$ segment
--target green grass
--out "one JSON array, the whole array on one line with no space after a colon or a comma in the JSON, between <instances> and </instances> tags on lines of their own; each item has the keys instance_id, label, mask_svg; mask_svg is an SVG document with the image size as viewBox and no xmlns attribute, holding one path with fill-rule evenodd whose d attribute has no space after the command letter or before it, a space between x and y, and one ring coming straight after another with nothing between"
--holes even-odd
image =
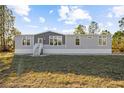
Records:
<instances>
[{"instance_id":1,"label":"green grass","mask_svg":"<svg viewBox=\"0 0 124 93\"><path fill-rule=\"evenodd\" d=\"M6 64L5 69L3 65L2 67L4 68L0 68L0 75L1 73L0 80L0 87L124 87L124 56L122 55L111 55L107 56L103 55L99 56L98 55L90 56L87 55L83 56L73 56L55 55L40 57L34 57L26 55L13 56L10 52L8 55L5 55L1 57L0 56L1 64Z\"/></svg>"}]
</instances>

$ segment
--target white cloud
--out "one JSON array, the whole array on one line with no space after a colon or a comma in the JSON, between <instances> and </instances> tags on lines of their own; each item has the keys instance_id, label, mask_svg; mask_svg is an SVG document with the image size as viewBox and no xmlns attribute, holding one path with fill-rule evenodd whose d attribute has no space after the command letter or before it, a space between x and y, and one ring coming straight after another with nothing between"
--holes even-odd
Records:
<instances>
[{"instance_id":1,"label":"white cloud","mask_svg":"<svg viewBox=\"0 0 124 93\"><path fill-rule=\"evenodd\" d=\"M40 26L32 25L28 25L28 27L34 28L38 28Z\"/></svg>"},{"instance_id":2,"label":"white cloud","mask_svg":"<svg viewBox=\"0 0 124 93\"><path fill-rule=\"evenodd\" d=\"M105 30L107 29L105 25L103 23L99 23L99 26L100 30L99 28L100 31Z\"/></svg>"},{"instance_id":3,"label":"white cloud","mask_svg":"<svg viewBox=\"0 0 124 93\"><path fill-rule=\"evenodd\" d=\"M28 16L31 9L30 8L28 5L20 5L16 6L9 6L9 8L13 9L15 13L21 16Z\"/></svg>"},{"instance_id":4,"label":"white cloud","mask_svg":"<svg viewBox=\"0 0 124 93\"><path fill-rule=\"evenodd\" d=\"M108 13L107 16L107 17L112 18L113 17L112 13Z\"/></svg>"},{"instance_id":5,"label":"white cloud","mask_svg":"<svg viewBox=\"0 0 124 93\"><path fill-rule=\"evenodd\" d=\"M31 21L28 17L24 17L24 20L27 22L31 22Z\"/></svg>"},{"instance_id":6,"label":"white cloud","mask_svg":"<svg viewBox=\"0 0 124 93\"><path fill-rule=\"evenodd\" d=\"M114 13L115 17L119 17L124 15L124 6L116 6L112 8L112 12Z\"/></svg>"},{"instance_id":7,"label":"white cloud","mask_svg":"<svg viewBox=\"0 0 124 93\"><path fill-rule=\"evenodd\" d=\"M99 23L99 27L103 27L103 23Z\"/></svg>"},{"instance_id":8,"label":"white cloud","mask_svg":"<svg viewBox=\"0 0 124 93\"><path fill-rule=\"evenodd\" d=\"M51 10L50 9L49 14L52 14L53 12L53 10Z\"/></svg>"},{"instance_id":9,"label":"white cloud","mask_svg":"<svg viewBox=\"0 0 124 93\"><path fill-rule=\"evenodd\" d=\"M43 17L38 18L40 19L40 23L44 23L45 22L45 18Z\"/></svg>"},{"instance_id":10,"label":"white cloud","mask_svg":"<svg viewBox=\"0 0 124 93\"><path fill-rule=\"evenodd\" d=\"M59 8L59 13L60 19L58 20L63 20L67 19L67 15L69 12L69 7L67 6L61 6L60 10Z\"/></svg>"},{"instance_id":11,"label":"white cloud","mask_svg":"<svg viewBox=\"0 0 124 93\"><path fill-rule=\"evenodd\" d=\"M58 29L54 27L44 27L44 30L47 31L47 30L56 31Z\"/></svg>"},{"instance_id":12,"label":"white cloud","mask_svg":"<svg viewBox=\"0 0 124 93\"><path fill-rule=\"evenodd\" d=\"M65 22L63 23L73 25L77 23L74 21L69 20L65 20Z\"/></svg>"},{"instance_id":13,"label":"white cloud","mask_svg":"<svg viewBox=\"0 0 124 93\"><path fill-rule=\"evenodd\" d=\"M7 6L11 9L17 14L23 17L23 19L27 22L31 22L31 21L28 17L29 13L31 10L29 6L27 5L20 5L16 6Z\"/></svg>"},{"instance_id":14,"label":"white cloud","mask_svg":"<svg viewBox=\"0 0 124 93\"><path fill-rule=\"evenodd\" d=\"M73 34L74 30L75 29L65 29L61 31L63 32L61 33L66 34Z\"/></svg>"},{"instance_id":15,"label":"white cloud","mask_svg":"<svg viewBox=\"0 0 124 93\"><path fill-rule=\"evenodd\" d=\"M113 23L109 22L107 22L107 26L109 27L113 26Z\"/></svg>"},{"instance_id":16,"label":"white cloud","mask_svg":"<svg viewBox=\"0 0 124 93\"><path fill-rule=\"evenodd\" d=\"M77 20L82 20L86 19L90 20L93 18L89 15L88 11L81 9L76 6L72 7L74 6L61 6L59 10L59 17L60 15L59 21L63 21L67 24L75 24Z\"/></svg>"}]
</instances>

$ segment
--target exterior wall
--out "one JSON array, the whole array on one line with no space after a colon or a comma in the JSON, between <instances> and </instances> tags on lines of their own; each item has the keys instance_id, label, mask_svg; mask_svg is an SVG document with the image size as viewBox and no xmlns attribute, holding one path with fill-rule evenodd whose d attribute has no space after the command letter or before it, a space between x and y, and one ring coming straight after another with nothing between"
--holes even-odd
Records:
<instances>
[{"instance_id":1,"label":"exterior wall","mask_svg":"<svg viewBox=\"0 0 124 93\"><path fill-rule=\"evenodd\" d=\"M38 42L38 38L43 38L43 44L48 45L49 45L49 36L62 36L62 43L65 44L65 36L61 34L49 31L44 33L34 35L34 43L37 43Z\"/></svg>"},{"instance_id":2,"label":"exterior wall","mask_svg":"<svg viewBox=\"0 0 124 93\"><path fill-rule=\"evenodd\" d=\"M15 49L15 54L33 54L33 49Z\"/></svg>"},{"instance_id":3,"label":"exterior wall","mask_svg":"<svg viewBox=\"0 0 124 93\"><path fill-rule=\"evenodd\" d=\"M18 54L32 54L33 53L34 39L34 35L18 35L20 36L16 36L15 39L15 53ZM25 47L22 43L22 41L24 37L27 37L31 39L31 44L27 46L26 44Z\"/></svg>"},{"instance_id":4,"label":"exterior wall","mask_svg":"<svg viewBox=\"0 0 124 93\"><path fill-rule=\"evenodd\" d=\"M56 45L43 45L43 48L46 49L65 49L65 45L60 45L54 46Z\"/></svg>"},{"instance_id":5,"label":"exterior wall","mask_svg":"<svg viewBox=\"0 0 124 93\"><path fill-rule=\"evenodd\" d=\"M76 35L67 35L65 38L65 45L67 46L64 46L68 49L111 49L111 36L109 36L111 35L107 36L107 45L105 46L100 46L99 43L99 35L82 35L78 36L80 40L80 45L75 45L75 43ZM92 38L89 38L90 37Z\"/></svg>"},{"instance_id":6,"label":"exterior wall","mask_svg":"<svg viewBox=\"0 0 124 93\"><path fill-rule=\"evenodd\" d=\"M75 43L76 35L66 35L65 38L65 45L59 45L61 46L57 45L59 46L53 45L44 45L43 53L46 54L66 54L64 55L69 54L69 55L72 54L110 54L112 53L111 44L112 43L111 40L111 35L108 35L107 38L107 45L103 46L100 46L99 43L99 35L78 35L80 40L80 45L75 45Z\"/></svg>"},{"instance_id":7,"label":"exterior wall","mask_svg":"<svg viewBox=\"0 0 124 93\"><path fill-rule=\"evenodd\" d=\"M110 54L112 53L111 44L112 44L111 39L111 35L107 35L107 45L105 46L100 46L98 40L99 42L99 35L78 35L78 36L80 40L80 45L75 45L75 40L77 36L75 35L65 35L64 37L64 35L52 32L48 31L50 32L40 33L42 34L30 35L21 35L16 37L15 40L15 53L18 54L33 54L33 47L36 42L37 44L38 38L43 38L43 43L44 41L43 48L43 53L46 54ZM63 45L49 45L49 36L62 36L63 41ZM22 45L22 41L23 37L25 37L26 36L30 38L31 38L31 45L29 46L24 46Z\"/></svg>"}]
</instances>

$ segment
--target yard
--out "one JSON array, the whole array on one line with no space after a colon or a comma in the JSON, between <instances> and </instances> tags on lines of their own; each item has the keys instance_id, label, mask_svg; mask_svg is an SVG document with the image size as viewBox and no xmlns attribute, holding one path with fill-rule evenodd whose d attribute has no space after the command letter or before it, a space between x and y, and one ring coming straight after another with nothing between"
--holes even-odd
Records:
<instances>
[{"instance_id":1,"label":"yard","mask_svg":"<svg viewBox=\"0 0 124 93\"><path fill-rule=\"evenodd\" d=\"M21 55L15 56L11 53L0 53L0 87L53 87L91 87L124 87L124 56L122 55L112 55L106 56L102 55L100 56L96 55L92 56L84 55L86 56L78 56L80 55L75 56L55 55L39 57L34 57L26 55Z\"/></svg>"}]
</instances>

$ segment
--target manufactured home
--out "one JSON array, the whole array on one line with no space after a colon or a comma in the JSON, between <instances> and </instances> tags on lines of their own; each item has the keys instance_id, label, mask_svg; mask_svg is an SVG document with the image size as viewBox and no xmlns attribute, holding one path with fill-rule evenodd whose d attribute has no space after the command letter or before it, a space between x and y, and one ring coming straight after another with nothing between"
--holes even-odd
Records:
<instances>
[{"instance_id":1,"label":"manufactured home","mask_svg":"<svg viewBox=\"0 0 124 93\"><path fill-rule=\"evenodd\" d=\"M95 34L79 35L75 35L69 34L71 35L62 34L50 31L49 31L41 33L32 35L19 35L15 37L15 54L31 54L35 56L51 54L61 54L66 55L87 54L111 54L112 52L112 48L111 35L103 35Z\"/></svg>"}]
</instances>

